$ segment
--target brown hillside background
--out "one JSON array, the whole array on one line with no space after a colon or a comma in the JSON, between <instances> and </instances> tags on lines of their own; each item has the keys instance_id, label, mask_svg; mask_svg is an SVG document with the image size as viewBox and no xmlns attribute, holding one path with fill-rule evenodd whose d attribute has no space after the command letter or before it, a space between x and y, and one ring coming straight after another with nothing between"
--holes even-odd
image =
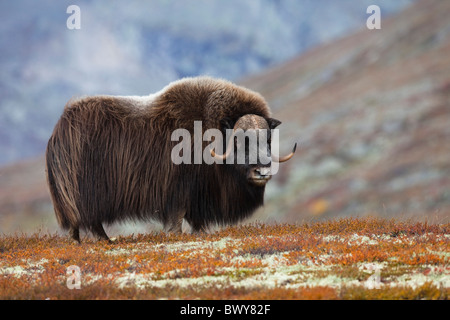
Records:
<instances>
[{"instance_id":1,"label":"brown hillside background","mask_svg":"<svg viewBox=\"0 0 450 320\"><path fill-rule=\"evenodd\" d=\"M263 73L243 80L239 83L260 92L270 104L274 117L284 122L280 127L281 150L287 153L296 141L299 145L296 154L292 160L280 166L279 173L268 183L265 207L257 212L252 220L286 222L297 222L348 216L374 216L386 218L409 219L439 223L449 223L450 216L450 1L428 0L418 2L400 14L382 22L382 30L369 30L365 28L350 36L316 48L297 58ZM44 157L41 157L0 168L0 233L47 231L56 231L57 227L45 180Z\"/></svg>"}]
</instances>

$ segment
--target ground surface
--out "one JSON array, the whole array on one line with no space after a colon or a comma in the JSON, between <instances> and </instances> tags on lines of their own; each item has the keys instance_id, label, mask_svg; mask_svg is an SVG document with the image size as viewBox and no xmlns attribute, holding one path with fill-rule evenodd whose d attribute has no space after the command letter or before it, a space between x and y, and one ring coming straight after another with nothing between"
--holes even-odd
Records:
<instances>
[{"instance_id":1,"label":"ground surface","mask_svg":"<svg viewBox=\"0 0 450 320\"><path fill-rule=\"evenodd\" d=\"M1 236L0 241L0 299L369 299L448 299L450 295L450 225L432 225L366 218L362 219L347 219L298 225L292 224L264 225L257 224L226 228L213 234L193 235L168 235L161 232L119 237L115 244L94 241L86 236L81 245L71 244L64 236L37 234L30 236ZM77 266L80 273L70 273L70 266ZM80 289L72 288L79 283Z\"/></svg>"}]
</instances>

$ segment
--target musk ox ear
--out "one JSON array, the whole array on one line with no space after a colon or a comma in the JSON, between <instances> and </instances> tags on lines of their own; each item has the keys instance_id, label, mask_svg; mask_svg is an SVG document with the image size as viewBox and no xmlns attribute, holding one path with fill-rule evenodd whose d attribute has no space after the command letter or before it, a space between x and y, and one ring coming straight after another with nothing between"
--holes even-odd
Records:
<instances>
[{"instance_id":1,"label":"musk ox ear","mask_svg":"<svg viewBox=\"0 0 450 320\"><path fill-rule=\"evenodd\" d=\"M267 118L266 120L268 124L270 129L274 129L282 123L282 122L276 119L272 118Z\"/></svg>"}]
</instances>

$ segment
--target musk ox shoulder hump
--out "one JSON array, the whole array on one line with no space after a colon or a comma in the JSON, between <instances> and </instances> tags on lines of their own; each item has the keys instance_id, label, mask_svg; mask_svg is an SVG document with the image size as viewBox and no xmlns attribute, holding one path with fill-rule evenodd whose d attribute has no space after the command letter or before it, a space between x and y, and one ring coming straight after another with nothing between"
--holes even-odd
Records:
<instances>
[{"instance_id":1,"label":"musk ox shoulder hump","mask_svg":"<svg viewBox=\"0 0 450 320\"><path fill-rule=\"evenodd\" d=\"M228 118L235 120L246 114L255 114L267 118L272 115L266 101L260 94L251 90L234 84L226 80L204 77L186 78L173 82L160 91L152 106L152 111L156 114L164 114L168 117L172 117L177 119L194 120L202 120L207 127L218 127L221 119Z\"/></svg>"}]
</instances>

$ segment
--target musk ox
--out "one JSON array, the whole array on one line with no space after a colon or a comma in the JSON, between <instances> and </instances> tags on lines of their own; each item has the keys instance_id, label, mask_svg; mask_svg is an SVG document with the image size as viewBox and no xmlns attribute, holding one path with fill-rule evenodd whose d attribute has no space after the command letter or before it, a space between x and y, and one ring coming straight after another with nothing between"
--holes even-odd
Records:
<instances>
[{"instance_id":1,"label":"musk ox","mask_svg":"<svg viewBox=\"0 0 450 320\"><path fill-rule=\"evenodd\" d=\"M102 225L130 219L156 220L162 223L166 231L180 232L183 218L189 223L193 231L200 231L212 224L224 225L235 223L247 217L263 203L265 184L270 179L269 164L218 164L174 164L171 160L171 151L177 143L171 139L172 132L181 127L193 133L195 121L202 121L202 130L214 128L224 131L228 129L273 129L281 123L271 117L271 113L263 97L257 93L226 81L205 77L182 79L171 84L158 93L144 97L122 96L91 96L69 101L49 140L46 153L46 163L47 179L58 223L63 229L68 230L73 239L80 243L79 229L89 231L100 239L110 241ZM210 152L217 159L226 159L230 153L228 141L224 141L224 154ZM290 159L295 151L295 146L293 151L285 157L271 157L272 161L282 162ZM270 142L267 150L270 156ZM247 148L246 153L253 151Z\"/></svg>"}]
</instances>

